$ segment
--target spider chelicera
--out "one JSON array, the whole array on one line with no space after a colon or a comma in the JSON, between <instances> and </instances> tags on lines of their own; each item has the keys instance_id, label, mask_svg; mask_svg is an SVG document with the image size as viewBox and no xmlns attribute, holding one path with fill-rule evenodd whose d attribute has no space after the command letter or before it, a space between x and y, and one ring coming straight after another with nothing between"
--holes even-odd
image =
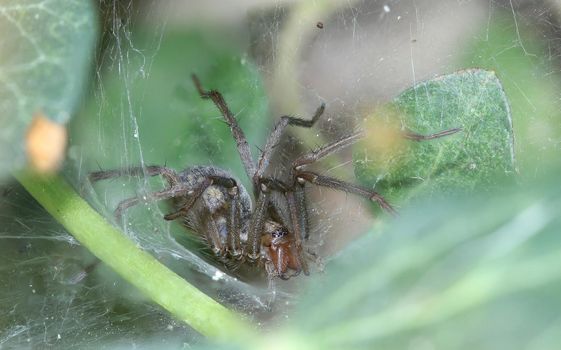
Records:
<instances>
[{"instance_id":1,"label":"spider chelicera","mask_svg":"<svg viewBox=\"0 0 561 350\"><path fill-rule=\"evenodd\" d=\"M91 182L120 176L161 175L167 182L168 188L149 194L147 198L155 201L170 200L175 211L163 216L165 220L181 220L184 226L203 237L211 250L223 263L239 265L244 262L262 264L271 280L276 277L287 279L300 273L309 274L309 270L303 244L309 237L308 207L306 201L305 185L310 184L355 194L375 202L388 213L395 215L396 211L379 193L367 188L306 170L306 166L355 143L365 136L363 132L356 132L296 158L289 169L288 181L265 175L275 147L280 141L287 126L312 127L324 112L325 105L321 104L311 119L307 120L289 116L282 116L269 136L257 162L253 158L246 138L221 93L215 90L204 90L197 76L191 75L196 88L202 98L212 100L230 128L246 173L252 183L253 199L241 183L228 172L213 166L194 166L179 172L164 166L150 166L91 172L89 178ZM422 135L410 132L403 133L403 137L415 141L430 140L455 133L461 130L456 128L429 135ZM119 222L123 211L144 201L143 197L138 196L121 201L114 212ZM274 192L279 194L288 210L288 217L282 214L278 202L271 199Z\"/></svg>"}]
</instances>

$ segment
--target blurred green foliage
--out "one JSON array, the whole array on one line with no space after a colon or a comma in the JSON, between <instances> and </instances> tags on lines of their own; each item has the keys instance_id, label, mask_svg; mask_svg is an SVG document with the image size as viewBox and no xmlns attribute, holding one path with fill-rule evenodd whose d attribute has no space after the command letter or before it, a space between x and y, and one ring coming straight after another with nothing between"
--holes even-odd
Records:
<instances>
[{"instance_id":1,"label":"blurred green foliage","mask_svg":"<svg viewBox=\"0 0 561 350\"><path fill-rule=\"evenodd\" d=\"M554 349L561 340L561 325L559 321L561 278L558 267L561 263L559 228L561 224L561 191L554 178L545 183L527 188L509 187L460 201L436 201L429 206L410 208L388 228L374 230L340 253L325 269L330 273L317 277L309 294L303 298L300 309L294 316L292 326L311 343L322 349L337 348L391 349L418 348L451 349Z\"/></svg>"},{"instance_id":2,"label":"blurred green foliage","mask_svg":"<svg viewBox=\"0 0 561 350\"><path fill-rule=\"evenodd\" d=\"M555 44L548 43L543 32L545 28L541 28L532 21L517 20L509 11L495 13L487 26L483 27L477 37L462 50L464 54L459 67L475 66L494 70L501 81L511 106L514 132L516 136L515 151L521 178L526 179L538 178L547 174L552 166L559 166L561 162L559 145L561 140L561 106L558 101L561 90L561 73L557 67L558 61L552 57L552 50L555 50Z\"/></svg>"},{"instance_id":3,"label":"blurred green foliage","mask_svg":"<svg viewBox=\"0 0 561 350\"><path fill-rule=\"evenodd\" d=\"M25 151L24 142L27 127L36 113L41 113L54 121L62 124L66 123L75 112L89 80L91 65L97 38L97 17L93 2L87 1L68 2L63 0L9 0L0 2L0 177L5 177L13 170L18 169L25 165Z\"/></svg>"}]
</instances>

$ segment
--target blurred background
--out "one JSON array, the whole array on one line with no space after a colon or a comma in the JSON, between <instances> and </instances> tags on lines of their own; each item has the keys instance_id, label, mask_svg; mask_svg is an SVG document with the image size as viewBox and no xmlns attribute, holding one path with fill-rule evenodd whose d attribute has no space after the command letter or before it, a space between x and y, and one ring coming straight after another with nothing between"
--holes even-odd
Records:
<instances>
[{"instance_id":1,"label":"blurred background","mask_svg":"<svg viewBox=\"0 0 561 350\"><path fill-rule=\"evenodd\" d=\"M276 155L272 172L281 177L293 157L360 128L366 118L408 88L420 82L463 69L478 68L493 70L501 81L510 104L515 143L517 181L523 187L553 177L560 164L561 120L561 4L557 1L406 1L209 1L197 0L135 1L95 0L100 31L88 91L83 95L78 112L68 124L70 141L63 173L92 205L111 221L116 203L137 193L147 193L163 186L159 179L116 179L92 186L84 181L90 171L140 165L165 165L180 170L188 166L214 164L230 171L249 187L229 131L215 107L197 96L189 76L197 73L205 87L221 90L248 137L255 157L275 120L282 115L311 116L322 101L328 106L317 129L291 129ZM0 198L0 348L97 347L186 347L201 340L198 335L147 301L78 244L16 182L2 179ZM162 221L166 206L148 202L126 213L124 229L126 234L181 275L223 303L252 316L267 325L288 317L307 281L304 277L276 283L274 299L262 275L249 282L222 275L203 243L186 235L182 227ZM310 189L312 232L310 246L327 262L380 221L380 216L360 198L323 189ZM321 172L355 182L351 148L322 163ZM438 349L423 337L411 337L410 349ZM318 264L312 273L319 274L323 264ZM415 266L419 260L402 260ZM531 190L519 203L534 195Z\"/></svg>"}]
</instances>

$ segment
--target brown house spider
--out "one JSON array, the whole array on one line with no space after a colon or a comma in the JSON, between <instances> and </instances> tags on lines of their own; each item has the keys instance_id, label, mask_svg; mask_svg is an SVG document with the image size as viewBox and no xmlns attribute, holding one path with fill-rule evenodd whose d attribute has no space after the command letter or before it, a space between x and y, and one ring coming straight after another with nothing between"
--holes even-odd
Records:
<instances>
[{"instance_id":1,"label":"brown house spider","mask_svg":"<svg viewBox=\"0 0 561 350\"><path fill-rule=\"evenodd\" d=\"M356 132L296 158L292 164L287 182L265 175L275 147L279 142L288 125L311 128L324 112L325 107L322 103L310 120L284 116L276 123L256 164L245 136L221 94L214 90L204 90L198 78L193 74L192 79L201 98L212 100L223 116L232 133L247 176L251 179L255 204L243 185L228 172L212 166L197 166L188 168L178 173L172 169L160 166L135 167L113 170L92 172L89 176L91 182L121 176L136 176L144 174L151 176L161 175L168 183L168 188L150 194L148 198L158 201L171 199L174 211L164 216L165 220L181 219L184 226L203 237L213 252L222 262L240 264L244 262L263 264L270 279L277 277L287 279L300 273L309 274L302 243L309 237L308 209L306 202L305 187L306 183L355 194L372 200L389 213L395 215L395 210L381 195L370 189L306 170L306 166L355 143L365 135L361 132ZM426 136L408 132L403 134L405 138L416 141L428 140L456 133L461 129L451 129L435 134ZM119 220L123 211L142 202L141 196L121 201L114 212ZM282 218L278 204L270 199L274 191L284 199L290 218Z\"/></svg>"}]
</instances>

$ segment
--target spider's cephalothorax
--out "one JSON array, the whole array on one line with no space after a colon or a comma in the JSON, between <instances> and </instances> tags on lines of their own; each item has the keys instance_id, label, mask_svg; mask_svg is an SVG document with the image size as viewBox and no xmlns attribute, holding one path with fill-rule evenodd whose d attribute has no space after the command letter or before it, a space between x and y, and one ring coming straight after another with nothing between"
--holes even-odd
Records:
<instances>
[{"instance_id":1,"label":"spider's cephalothorax","mask_svg":"<svg viewBox=\"0 0 561 350\"><path fill-rule=\"evenodd\" d=\"M269 136L257 163L253 159L248 142L221 94L216 90L205 91L197 77L193 75L193 81L201 97L212 100L223 116L231 130L246 173L252 183L253 200L244 186L228 172L212 166L197 166L188 168L178 173L170 168L158 166L136 167L94 172L88 177L93 181L126 175L130 176L141 175L154 176L159 175L166 179L169 187L148 195L151 200L171 200L174 211L164 216L166 220L180 220L185 226L205 239L209 247L220 260L230 266L236 266L244 262L263 264L269 277L287 279L302 272L309 274L303 244L308 238L309 228L305 189L306 183L360 195L376 202L389 213L396 214L394 210L381 195L370 189L316 173L305 169L309 165L354 143L363 137L363 132L356 132L296 158L289 170L289 178L285 181L265 175L275 147L279 142L287 125L311 128L326 108L323 104L317 109L313 117L309 120L282 115ZM461 129L451 129L427 136L405 131L403 137L415 141L428 140L456 133ZM123 210L143 202L140 196L121 201L115 211L116 218L120 219ZM278 200L272 201L273 192L280 198L289 213L283 216Z\"/></svg>"}]
</instances>

